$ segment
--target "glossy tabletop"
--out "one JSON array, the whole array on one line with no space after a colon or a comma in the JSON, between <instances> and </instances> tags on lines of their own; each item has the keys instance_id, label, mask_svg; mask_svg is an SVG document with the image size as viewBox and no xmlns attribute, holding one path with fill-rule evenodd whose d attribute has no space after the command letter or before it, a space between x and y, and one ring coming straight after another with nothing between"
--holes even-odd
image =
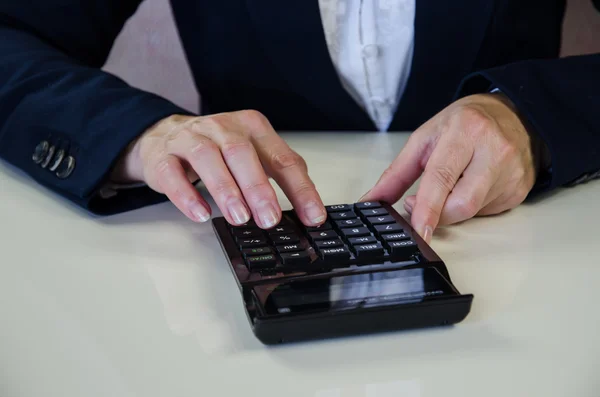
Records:
<instances>
[{"instance_id":1,"label":"glossy tabletop","mask_svg":"<svg viewBox=\"0 0 600 397\"><path fill-rule=\"evenodd\" d=\"M600 392L600 297L600 231L600 181L565 189L500 216L476 219L438 231L430 245L444 260L459 291L475 295L470 317L455 327L419 330L265 348L253 335L244 312L239 292L209 223L200 225L188 221L169 202L106 218L92 217L43 189L3 162L0 166L0 390L1 396L87 397L240 396L333 397L598 396ZM406 141L408 134L287 133L282 136L306 159L312 177L326 204L353 202L369 189ZM277 189L284 209L290 208L285 196Z\"/></svg>"}]
</instances>

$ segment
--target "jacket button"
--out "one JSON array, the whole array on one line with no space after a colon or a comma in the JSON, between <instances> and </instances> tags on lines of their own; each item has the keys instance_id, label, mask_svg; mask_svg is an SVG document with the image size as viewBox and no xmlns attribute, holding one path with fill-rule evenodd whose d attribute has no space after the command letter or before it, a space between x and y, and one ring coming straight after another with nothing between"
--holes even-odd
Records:
<instances>
[{"instance_id":1,"label":"jacket button","mask_svg":"<svg viewBox=\"0 0 600 397\"><path fill-rule=\"evenodd\" d=\"M36 147L33 154L32 159L33 160L35 164L40 164L44 159L45 158L50 146L48 142L46 141L41 141Z\"/></svg>"},{"instance_id":2,"label":"jacket button","mask_svg":"<svg viewBox=\"0 0 600 397\"><path fill-rule=\"evenodd\" d=\"M76 164L75 160L72 156L68 156L62 161L57 170L56 175L57 177L61 179L65 179L69 177L72 173L74 169Z\"/></svg>"},{"instance_id":3,"label":"jacket button","mask_svg":"<svg viewBox=\"0 0 600 397\"><path fill-rule=\"evenodd\" d=\"M45 169L49 164L53 157L56 149L55 146L50 146L48 150L44 160L43 161L40 165L41 167Z\"/></svg>"},{"instance_id":4,"label":"jacket button","mask_svg":"<svg viewBox=\"0 0 600 397\"><path fill-rule=\"evenodd\" d=\"M56 154L56 155L52 164L49 168L49 170L53 172L56 171L59 166L63 160L65 155L65 151L62 149L60 149Z\"/></svg>"}]
</instances>

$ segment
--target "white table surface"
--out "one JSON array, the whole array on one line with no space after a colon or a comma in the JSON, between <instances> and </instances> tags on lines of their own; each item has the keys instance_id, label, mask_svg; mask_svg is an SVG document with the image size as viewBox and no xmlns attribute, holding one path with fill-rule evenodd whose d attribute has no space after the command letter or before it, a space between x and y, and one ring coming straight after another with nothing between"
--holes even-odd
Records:
<instances>
[{"instance_id":1,"label":"white table surface","mask_svg":"<svg viewBox=\"0 0 600 397\"><path fill-rule=\"evenodd\" d=\"M458 290L475 295L472 311L465 321L452 328L422 330L265 348L251 333L234 280L209 224L195 225L166 203L106 218L94 218L38 186L4 163L0 164L0 393L1 397L240 396L333 397L600 396L600 322L599 209L600 181L561 191L500 216L473 220L445 229L435 235L431 246L445 261ZM370 187L404 144L407 134L294 134L282 135L307 160L312 177L327 204L354 202ZM284 208L290 205L279 191Z\"/></svg>"}]
</instances>

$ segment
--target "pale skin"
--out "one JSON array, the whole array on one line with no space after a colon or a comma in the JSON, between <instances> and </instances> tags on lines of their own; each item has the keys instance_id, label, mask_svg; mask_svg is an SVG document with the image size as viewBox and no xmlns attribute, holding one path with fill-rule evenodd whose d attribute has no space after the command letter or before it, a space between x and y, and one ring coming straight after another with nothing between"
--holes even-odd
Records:
<instances>
[{"instance_id":1,"label":"pale skin","mask_svg":"<svg viewBox=\"0 0 600 397\"><path fill-rule=\"evenodd\" d=\"M113 179L120 182L143 181L151 188L166 195L181 212L193 221L204 222L211 218L211 208L192 183L201 179L227 221L235 225L254 219L259 227L267 229L278 223L281 218L281 208L268 178L273 178L289 199L302 222L309 227L324 223L326 215L323 203L309 175L306 162L279 137L265 117L257 111L241 111L200 117L172 116L154 125L129 146L113 172ZM421 176L416 195L406 197L404 203L414 228L428 243L437 227L465 221L473 217L498 214L516 207L522 203L535 183L536 165L529 134L509 100L499 94L480 94L463 98L450 105L413 132L403 149L361 201L380 200L395 204Z\"/></svg>"}]
</instances>

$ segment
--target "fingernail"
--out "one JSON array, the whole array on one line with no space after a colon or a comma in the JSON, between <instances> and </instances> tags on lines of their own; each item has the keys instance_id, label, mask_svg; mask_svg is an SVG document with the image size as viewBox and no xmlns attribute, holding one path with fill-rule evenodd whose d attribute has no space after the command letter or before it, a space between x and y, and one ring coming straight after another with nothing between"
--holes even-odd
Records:
<instances>
[{"instance_id":1,"label":"fingernail","mask_svg":"<svg viewBox=\"0 0 600 397\"><path fill-rule=\"evenodd\" d=\"M210 214L202 204L198 202L196 202L190 205L190 211L195 218L199 221L201 222L205 222L209 220L210 218Z\"/></svg>"},{"instance_id":2,"label":"fingernail","mask_svg":"<svg viewBox=\"0 0 600 397\"><path fill-rule=\"evenodd\" d=\"M316 202L310 202L305 208L305 216L314 224L319 224L323 222L326 218L326 213L323 207Z\"/></svg>"},{"instance_id":3,"label":"fingernail","mask_svg":"<svg viewBox=\"0 0 600 397\"><path fill-rule=\"evenodd\" d=\"M265 202L258 206L257 211L259 215L259 218L264 228L270 228L274 226L278 223L278 216L276 211L273 205L269 202Z\"/></svg>"},{"instance_id":4,"label":"fingernail","mask_svg":"<svg viewBox=\"0 0 600 397\"><path fill-rule=\"evenodd\" d=\"M232 218L236 225L244 224L248 222L250 218L250 214L244 205L238 198L232 200L228 205L228 210L231 218Z\"/></svg>"},{"instance_id":5,"label":"fingernail","mask_svg":"<svg viewBox=\"0 0 600 397\"><path fill-rule=\"evenodd\" d=\"M422 236L426 243L428 244L431 242L432 234L432 227L428 225L426 226L425 227Z\"/></svg>"}]
</instances>

